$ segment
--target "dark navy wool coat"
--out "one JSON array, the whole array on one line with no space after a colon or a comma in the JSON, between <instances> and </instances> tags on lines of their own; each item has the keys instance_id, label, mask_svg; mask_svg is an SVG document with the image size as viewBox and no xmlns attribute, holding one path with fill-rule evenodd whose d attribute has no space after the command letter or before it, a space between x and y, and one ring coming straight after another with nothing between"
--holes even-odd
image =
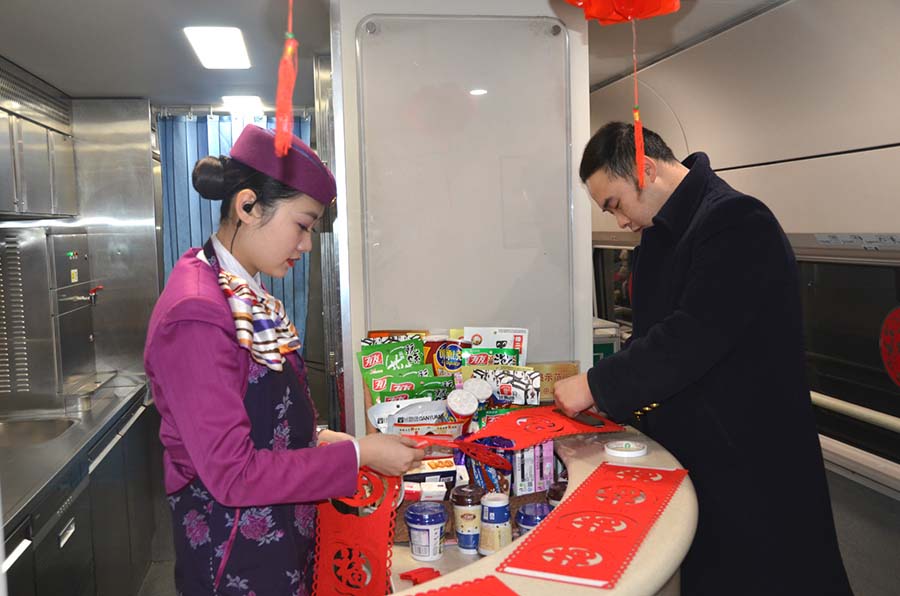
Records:
<instances>
[{"instance_id":1,"label":"dark navy wool coat","mask_svg":"<svg viewBox=\"0 0 900 596\"><path fill-rule=\"evenodd\" d=\"M633 336L624 350L599 362L587 375L597 406L617 420L634 422L633 411L652 404L660 404L640 419L641 430L664 446L688 469L699 500L699 522L695 539L682 568L682 595L815 595L851 593L838 548L823 465L805 374L800 295L795 258L787 239L772 212L759 201L735 190L713 172L706 154L696 152L683 162L691 170L643 233L633 268Z\"/></svg>"}]
</instances>

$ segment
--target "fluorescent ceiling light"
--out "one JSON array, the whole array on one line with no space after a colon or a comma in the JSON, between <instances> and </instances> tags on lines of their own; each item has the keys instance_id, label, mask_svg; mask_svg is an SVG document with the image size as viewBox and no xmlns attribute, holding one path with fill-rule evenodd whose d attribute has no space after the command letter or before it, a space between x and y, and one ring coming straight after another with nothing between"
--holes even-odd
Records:
<instances>
[{"instance_id":1,"label":"fluorescent ceiling light","mask_svg":"<svg viewBox=\"0 0 900 596\"><path fill-rule=\"evenodd\" d=\"M245 43L240 29L233 27L185 27L184 31L190 43L201 63L206 69L247 69L251 67Z\"/></svg>"},{"instance_id":2,"label":"fluorescent ceiling light","mask_svg":"<svg viewBox=\"0 0 900 596\"><path fill-rule=\"evenodd\" d=\"M470 95L477 96L479 96L487 94L487 90L483 89L473 89L469 91Z\"/></svg>"},{"instance_id":3,"label":"fluorescent ceiling light","mask_svg":"<svg viewBox=\"0 0 900 596\"><path fill-rule=\"evenodd\" d=\"M265 111L260 96L222 96L224 107L230 112L253 113L261 113Z\"/></svg>"}]
</instances>

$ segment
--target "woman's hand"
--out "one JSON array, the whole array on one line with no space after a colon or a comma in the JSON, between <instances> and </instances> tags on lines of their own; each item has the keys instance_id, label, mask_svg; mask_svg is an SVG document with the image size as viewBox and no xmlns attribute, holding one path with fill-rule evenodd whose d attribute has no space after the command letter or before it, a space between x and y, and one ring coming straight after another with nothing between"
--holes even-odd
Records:
<instances>
[{"instance_id":1,"label":"woman's hand","mask_svg":"<svg viewBox=\"0 0 900 596\"><path fill-rule=\"evenodd\" d=\"M396 435L378 433L359 438L358 442L360 449L360 465L369 467L383 475L392 476L400 476L420 463L424 455L424 449L415 448L417 444L414 440Z\"/></svg>"},{"instance_id":2,"label":"woman's hand","mask_svg":"<svg viewBox=\"0 0 900 596\"><path fill-rule=\"evenodd\" d=\"M317 442L317 446L320 445L334 443L342 441L352 440L355 438L348 434L327 429L324 429L318 433Z\"/></svg>"}]
</instances>

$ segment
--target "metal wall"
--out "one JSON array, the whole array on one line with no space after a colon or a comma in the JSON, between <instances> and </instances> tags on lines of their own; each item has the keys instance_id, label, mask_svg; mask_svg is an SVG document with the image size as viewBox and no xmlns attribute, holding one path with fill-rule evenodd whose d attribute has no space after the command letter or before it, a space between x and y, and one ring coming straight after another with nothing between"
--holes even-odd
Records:
<instances>
[{"instance_id":1,"label":"metal wall","mask_svg":"<svg viewBox=\"0 0 900 596\"><path fill-rule=\"evenodd\" d=\"M900 112L895 107L900 74L890 58L900 54L900 40L894 27L900 16L900 4L895 0L868 0L863 11L857 3L840 0L793 0L641 71L641 115L645 125L663 135L679 158L693 151L707 151L714 167L735 187L764 201L775 213L788 233L895 233L899 231L894 190L899 180L895 166L900 142ZM610 120L631 120L632 81L629 77L591 93L592 131ZM615 231L613 218L595 213L594 231Z\"/></svg>"},{"instance_id":2,"label":"metal wall","mask_svg":"<svg viewBox=\"0 0 900 596\"><path fill-rule=\"evenodd\" d=\"M159 268L151 143L150 108L147 99L121 100L73 100L73 130L78 168L77 177L81 209L80 223L88 230L93 274L104 286L94 320L97 371L143 372L143 350L149 318L159 293Z\"/></svg>"}]
</instances>

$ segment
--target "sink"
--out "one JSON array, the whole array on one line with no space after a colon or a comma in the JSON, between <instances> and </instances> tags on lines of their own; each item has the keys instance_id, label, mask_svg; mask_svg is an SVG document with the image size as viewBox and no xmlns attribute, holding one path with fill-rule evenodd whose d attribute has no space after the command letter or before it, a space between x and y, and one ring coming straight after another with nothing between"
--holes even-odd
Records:
<instances>
[{"instance_id":1,"label":"sink","mask_svg":"<svg viewBox=\"0 0 900 596\"><path fill-rule=\"evenodd\" d=\"M8 448L34 445L47 442L60 436L73 425L77 420L65 417L23 418L0 418L0 448Z\"/></svg>"}]
</instances>

